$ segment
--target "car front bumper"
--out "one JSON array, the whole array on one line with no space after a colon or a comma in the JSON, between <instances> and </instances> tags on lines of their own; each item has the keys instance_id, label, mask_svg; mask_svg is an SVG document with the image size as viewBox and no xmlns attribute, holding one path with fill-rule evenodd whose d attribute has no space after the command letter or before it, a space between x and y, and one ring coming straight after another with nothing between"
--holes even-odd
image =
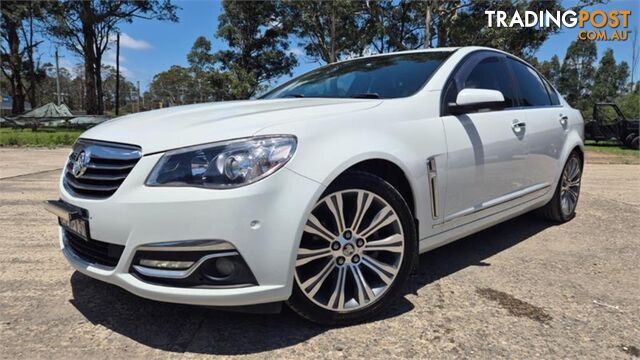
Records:
<instances>
[{"instance_id":1,"label":"car front bumper","mask_svg":"<svg viewBox=\"0 0 640 360\"><path fill-rule=\"evenodd\" d=\"M87 210L91 238L103 242L125 246L116 266L112 268L90 262L79 256L66 242L64 231L60 228L60 246L69 263L80 272L99 280L119 286L141 297L167 302L215 306L238 306L259 304L286 300L291 294L295 258L306 218L316 200L324 190L324 186L285 168L254 184L233 189L219 190L184 187L148 187L144 185L145 179L162 154L155 154L142 157L116 192L109 198L102 200L80 198L69 193L60 178L60 197L62 201ZM154 244L193 240L221 240L231 243L244 260L255 277L257 285L238 287L177 287L148 282L132 274L130 270L137 248Z\"/></svg>"}]
</instances>

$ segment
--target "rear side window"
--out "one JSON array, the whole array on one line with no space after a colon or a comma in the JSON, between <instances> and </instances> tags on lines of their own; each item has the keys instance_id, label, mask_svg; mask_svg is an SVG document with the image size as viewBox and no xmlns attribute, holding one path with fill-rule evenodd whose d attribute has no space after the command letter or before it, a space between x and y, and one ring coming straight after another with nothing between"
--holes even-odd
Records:
<instances>
[{"instance_id":1,"label":"rear side window","mask_svg":"<svg viewBox=\"0 0 640 360\"><path fill-rule=\"evenodd\" d=\"M516 85L518 89L518 98L520 106L526 107L545 106L551 105L550 97L544 84L536 72L528 66L516 60L509 58L507 60L512 68L516 81Z\"/></svg>"},{"instance_id":2,"label":"rear side window","mask_svg":"<svg viewBox=\"0 0 640 360\"><path fill-rule=\"evenodd\" d=\"M560 101L559 97L557 93L554 89L548 82L543 80L548 93L551 101L551 105L560 105Z\"/></svg>"}]
</instances>

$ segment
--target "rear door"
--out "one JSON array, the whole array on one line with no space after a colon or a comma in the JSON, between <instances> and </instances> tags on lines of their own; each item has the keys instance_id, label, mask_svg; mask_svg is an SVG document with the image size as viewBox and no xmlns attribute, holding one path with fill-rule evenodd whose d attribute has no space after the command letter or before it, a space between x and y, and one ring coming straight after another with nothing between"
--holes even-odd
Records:
<instances>
[{"instance_id":1,"label":"rear door","mask_svg":"<svg viewBox=\"0 0 640 360\"><path fill-rule=\"evenodd\" d=\"M444 219L443 225L445 230L471 221L492 211L498 211L498 205L510 202L517 197L517 191L523 187L526 153L524 124L525 115L514 100L514 90L510 73L506 64L506 56L497 52L484 51L471 54L455 71L443 90L442 111L448 154L446 184ZM505 108L500 110L479 111L458 115L451 114L447 104L455 102L458 92L465 88L488 89L501 91L506 100Z\"/></svg>"},{"instance_id":2,"label":"rear door","mask_svg":"<svg viewBox=\"0 0 640 360\"><path fill-rule=\"evenodd\" d=\"M557 93L533 68L521 61L514 58L508 57L507 62L513 74L517 101L520 107L525 112L526 126L526 133L524 141L527 148L526 166L524 168L523 185L530 189L544 189L556 181L559 159L568 129L568 114L561 105Z\"/></svg>"}]
</instances>

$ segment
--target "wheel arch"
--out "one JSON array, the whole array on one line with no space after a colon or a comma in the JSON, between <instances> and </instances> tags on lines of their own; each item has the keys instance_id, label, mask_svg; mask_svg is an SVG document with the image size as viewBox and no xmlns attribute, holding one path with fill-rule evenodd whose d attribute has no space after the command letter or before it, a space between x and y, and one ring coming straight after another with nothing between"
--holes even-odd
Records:
<instances>
[{"instance_id":1,"label":"wheel arch","mask_svg":"<svg viewBox=\"0 0 640 360\"><path fill-rule=\"evenodd\" d=\"M559 181L562 171L566 162L571 154L575 151L577 152L580 158L582 164L584 167L585 160L585 156L584 143L581 136L577 132L573 131L568 133L568 135L564 145L558 162L557 171L556 184L558 180Z\"/></svg>"},{"instance_id":2,"label":"wheel arch","mask_svg":"<svg viewBox=\"0 0 640 360\"><path fill-rule=\"evenodd\" d=\"M362 160L348 167L336 176L332 181L332 182L341 177L348 175L349 172L354 171L362 171L379 177L391 184L400 194L407 204L413 217L416 218L416 213L414 192L408 177L404 170L398 165L390 160L379 158L372 158L370 159Z\"/></svg>"}]
</instances>

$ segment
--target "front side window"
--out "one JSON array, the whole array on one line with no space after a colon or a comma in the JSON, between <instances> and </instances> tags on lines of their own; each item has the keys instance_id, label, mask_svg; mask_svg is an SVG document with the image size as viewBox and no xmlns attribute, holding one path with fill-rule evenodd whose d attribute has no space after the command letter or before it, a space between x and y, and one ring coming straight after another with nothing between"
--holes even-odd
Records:
<instances>
[{"instance_id":1,"label":"front side window","mask_svg":"<svg viewBox=\"0 0 640 360\"><path fill-rule=\"evenodd\" d=\"M333 64L310 72L292 80L280 86L260 98L267 99L295 97L352 98L395 98L406 97L414 94L425 85L428 80L438 67L447 59L451 52L438 51L432 52L412 53L365 58Z\"/></svg>"},{"instance_id":2,"label":"front side window","mask_svg":"<svg viewBox=\"0 0 640 360\"><path fill-rule=\"evenodd\" d=\"M528 66L519 61L509 58L508 61L513 71L518 89L518 98L520 106L526 107L541 106L548 106L552 104L548 93L542 81L536 72Z\"/></svg>"},{"instance_id":3,"label":"front side window","mask_svg":"<svg viewBox=\"0 0 640 360\"><path fill-rule=\"evenodd\" d=\"M500 58L496 57L490 57L483 60L475 66L464 83L464 88L483 89L487 89L500 91L503 95L505 99L505 107L513 107L513 97L509 81L509 76L506 67Z\"/></svg>"},{"instance_id":4,"label":"front side window","mask_svg":"<svg viewBox=\"0 0 640 360\"><path fill-rule=\"evenodd\" d=\"M495 90L500 91L505 99L504 107L509 108L514 106L514 92L510 82L509 72L504 60L504 55L499 55L489 54L486 52L479 52L472 55L467 59L463 63L446 85L443 100L443 115L450 114L449 105L455 103L459 91L466 88Z\"/></svg>"}]
</instances>

